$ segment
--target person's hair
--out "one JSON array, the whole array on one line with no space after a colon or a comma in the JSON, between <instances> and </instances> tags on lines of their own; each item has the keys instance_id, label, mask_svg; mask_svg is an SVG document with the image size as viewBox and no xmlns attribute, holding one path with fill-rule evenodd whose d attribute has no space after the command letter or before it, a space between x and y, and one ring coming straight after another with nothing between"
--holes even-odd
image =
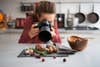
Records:
<instances>
[{"instance_id":1,"label":"person's hair","mask_svg":"<svg viewBox=\"0 0 100 67\"><path fill-rule=\"evenodd\" d=\"M41 16L42 13L55 13L55 4L53 2L47 1L40 1L38 6L36 8L36 14L40 16Z\"/></svg>"}]
</instances>

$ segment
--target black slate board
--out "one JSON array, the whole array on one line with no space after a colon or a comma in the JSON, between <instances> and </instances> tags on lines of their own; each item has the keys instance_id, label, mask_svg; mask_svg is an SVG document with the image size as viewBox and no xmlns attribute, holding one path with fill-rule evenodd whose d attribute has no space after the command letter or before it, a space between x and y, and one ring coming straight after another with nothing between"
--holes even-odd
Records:
<instances>
[{"instance_id":1,"label":"black slate board","mask_svg":"<svg viewBox=\"0 0 100 67\"><path fill-rule=\"evenodd\" d=\"M62 51L58 51L57 53L49 54L46 56L44 57L55 57L53 56L60 57L69 57L67 56L72 55L76 53L77 52L69 51L65 52L67 53L62 53ZM25 55L25 49L17 56L20 57L34 57L34 54L33 56L31 55Z\"/></svg>"}]
</instances>

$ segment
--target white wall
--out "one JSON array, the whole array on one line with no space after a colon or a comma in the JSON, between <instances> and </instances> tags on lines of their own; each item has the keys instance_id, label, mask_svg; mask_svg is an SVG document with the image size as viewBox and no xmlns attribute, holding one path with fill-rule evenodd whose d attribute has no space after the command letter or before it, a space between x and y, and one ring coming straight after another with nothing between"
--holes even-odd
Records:
<instances>
[{"instance_id":1,"label":"white wall","mask_svg":"<svg viewBox=\"0 0 100 67\"><path fill-rule=\"evenodd\" d=\"M39 0L0 0L0 9L3 10L4 13L8 15L12 15L13 19L17 18L18 17L25 17L25 13L21 12L20 9L20 2L32 2L41 1ZM69 10L71 11L69 12L74 14L78 12L79 10L78 9L79 3L64 3L62 4L56 4L56 7L57 13L65 13L67 16L67 10ZM81 3L81 12L86 13L84 14L89 14L87 13L91 12L91 7L92 3ZM53 1L58 2L60 2L58 1L63 2L100 2L99 0L48 0L51 1L55 2ZM95 12L97 12L100 16L100 6L99 8L100 4L100 3L95 3ZM98 23L94 24L88 24L88 25L100 27L100 23L98 20Z\"/></svg>"}]
</instances>

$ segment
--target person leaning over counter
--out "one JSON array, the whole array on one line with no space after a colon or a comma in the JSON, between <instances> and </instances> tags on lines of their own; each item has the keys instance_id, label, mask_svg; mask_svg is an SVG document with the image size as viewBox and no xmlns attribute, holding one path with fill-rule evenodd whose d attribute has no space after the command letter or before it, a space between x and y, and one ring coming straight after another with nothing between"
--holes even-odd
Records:
<instances>
[{"instance_id":1,"label":"person leaning over counter","mask_svg":"<svg viewBox=\"0 0 100 67\"><path fill-rule=\"evenodd\" d=\"M35 13L37 17L38 21L39 22L36 22L36 16L34 20L33 16L29 17L26 18L26 20L24 30L20 37L19 42L20 43L44 43L39 39L38 35L39 31L39 28L35 28L36 24L36 23L38 23L45 19L51 22L49 23L52 24L51 30L52 28L51 33L52 37L51 41L57 43L61 43L61 41L58 30L57 23L55 20L55 15L56 17L55 10L55 4L53 2L45 1L40 1L37 7L36 8Z\"/></svg>"}]
</instances>

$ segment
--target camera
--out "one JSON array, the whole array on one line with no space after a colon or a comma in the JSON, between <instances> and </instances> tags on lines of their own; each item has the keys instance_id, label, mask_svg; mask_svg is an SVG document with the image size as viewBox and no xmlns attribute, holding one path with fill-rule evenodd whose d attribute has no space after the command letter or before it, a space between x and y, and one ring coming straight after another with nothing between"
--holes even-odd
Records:
<instances>
[{"instance_id":1,"label":"camera","mask_svg":"<svg viewBox=\"0 0 100 67\"><path fill-rule=\"evenodd\" d=\"M38 23L37 27L38 27L40 31L38 35L39 39L43 42L47 42L52 39L52 36L50 30L51 32L51 25L49 21L47 20L42 20L42 21Z\"/></svg>"}]
</instances>

